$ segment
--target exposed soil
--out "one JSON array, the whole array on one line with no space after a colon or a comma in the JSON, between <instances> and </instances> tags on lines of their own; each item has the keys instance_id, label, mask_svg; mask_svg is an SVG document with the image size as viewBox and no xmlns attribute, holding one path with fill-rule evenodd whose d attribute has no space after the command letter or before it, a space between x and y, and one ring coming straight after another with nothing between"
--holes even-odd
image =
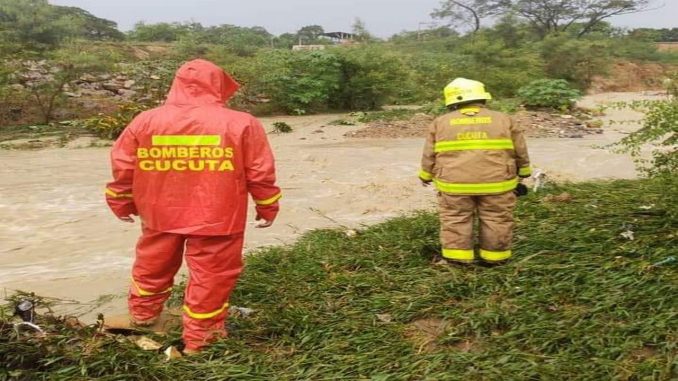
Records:
<instances>
[{"instance_id":1,"label":"exposed soil","mask_svg":"<svg viewBox=\"0 0 678 381\"><path fill-rule=\"evenodd\" d=\"M664 83L669 77L670 73L674 73L678 71L678 67L673 65L654 63L639 63L624 61L618 61L613 64L609 73L604 76L594 77L590 87L589 92L593 94L611 92L630 92L664 90Z\"/></svg>"},{"instance_id":2,"label":"exposed soil","mask_svg":"<svg viewBox=\"0 0 678 381\"><path fill-rule=\"evenodd\" d=\"M418 353L426 352L424 353L434 352L438 347L437 341L442 336L443 336L450 324L449 322L438 319L421 319L411 323L405 333L406 338L414 345Z\"/></svg>"}]
</instances>

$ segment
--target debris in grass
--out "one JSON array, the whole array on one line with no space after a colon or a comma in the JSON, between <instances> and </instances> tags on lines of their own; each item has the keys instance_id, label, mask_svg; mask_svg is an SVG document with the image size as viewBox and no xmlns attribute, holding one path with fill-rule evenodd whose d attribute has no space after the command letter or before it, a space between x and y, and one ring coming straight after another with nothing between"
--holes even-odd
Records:
<instances>
[{"instance_id":1,"label":"debris in grass","mask_svg":"<svg viewBox=\"0 0 678 381\"><path fill-rule=\"evenodd\" d=\"M133 341L138 347L145 351L157 351L161 349L162 348L162 344L158 343L158 342L145 336L142 336Z\"/></svg>"},{"instance_id":2,"label":"debris in grass","mask_svg":"<svg viewBox=\"0 0 678 381\"><path fill-rule=\"evenodd\" d=\"M445 332L449 326L449 322L440 319L430 318L417 320L411 323L406 331L405 335L415 346L417 350L417 353L428 353L433 352L438 348L437 341Z\"/></svg>"},{"instance_id":3,"label":"debris in grass","mask_svg":"<svg viewBox=\"0 0 678 381\"><path fill-rule=\"evenodd\" d=\"M655 263L650 266L650 268L654 268L663 266L676 263L678 262L678 258L674 256L670 256L663 260Z\"/></svg>"},{"instance_id":4,"label":"debris in grass","mask_svg":"<svg viewBox=\"0 0 678 381\"><path fill-rule=\"evenodd\" d=\"M166 361L172 361L183 357L183 356L179 350L175 347L171 346L166 349L164 353L166 357Z\"/></svg>"},{"instance_id":5,"label":"debris in grass","mask_svg":"<svg viewBox=\"0 0 678 381\"><path fill-rule=\"evenodd\" d=\"M635 240L635 233L631 230L627 230L619 235L622 237L631 241Z\"/></svg>"},{"instance_id":6,"label":"debris in grass","mask_svg":"<svg viewBox=\"0 0 678 381\"><path fill-rule=\"evenodd\" d=\"M571 194L567 192L564 192L558 195L549 195L543 198L542 201L552 203L567 203L572 202L574 198Z\"/></svg>"},{"instance_id":7,"label":"debris in grass","mask_svg":"<svg viewBox=\"0 0 678 381\"><path fill-rule=\"evenodd\" d=\"M393 316L390 314L377 314L376 316L378 320L385 323L389 323L393 321Z\"/></svg>"},{"instance_id":8,"label":"debris in grass","mask_svg":"<svg viewBox=\"0 0 678 381\"><path fill-rule=\"evenodd\" d=\"M540 169L536 169L533 174L532 177L534 181L533 191L536 193L537 192L542 188L543 188L547 181L547 176L546 172Z\"/></svg>"},{"instance_id":9,"label":"debris in grass","mask_svg":"<svg viewBox=\"0 0 678 381\"><path fill-rule=\"evenodd\" d=\"M229 313L233 316L240 316L244 318L248 318L256 312L254 309L242 307L235 306L231 306L229 309Z\"/></svg>"}]
</instances>

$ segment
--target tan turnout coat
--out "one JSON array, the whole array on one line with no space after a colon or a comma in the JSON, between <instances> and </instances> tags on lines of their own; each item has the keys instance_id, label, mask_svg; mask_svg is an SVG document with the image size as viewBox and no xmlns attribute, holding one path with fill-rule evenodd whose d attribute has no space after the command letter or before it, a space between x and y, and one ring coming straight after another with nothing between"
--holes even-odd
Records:
<instances>
[{"instance_id":1,"label":"tan turnout coat","mask_svg":"<svg viewBox=\"0 0 678 381\"><path fill-rule=\"evenodd\" d=\"M438 190L442 193L460 195L484 195L501 194L514 190L518 183L518 177L530 177L531 171L527 147L523 133L510 116L500 112L490 110L481 105L468 105L436 119L429 128L424 149L420 178L425 181L433 180Z\"/></svg>"}]
</instances>

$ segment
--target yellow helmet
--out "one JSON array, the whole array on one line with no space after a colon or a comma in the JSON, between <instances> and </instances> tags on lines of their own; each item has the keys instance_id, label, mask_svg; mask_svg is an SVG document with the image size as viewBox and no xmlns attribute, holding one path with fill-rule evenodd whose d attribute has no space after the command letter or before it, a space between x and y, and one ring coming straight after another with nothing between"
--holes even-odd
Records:
<instances>
[{"instance_id":1,"label":"yellow helmet","mask_svg":"<svg viewBox=\"0 0 678 381\"><path fill-rule=\"evenodd\" d=\"M485 90L485 85L480 82L463 78L457 78L445 87L444 92L446 106L478 100L488 100L492 99L491 94Z\"/></svg>"}]
</instances>

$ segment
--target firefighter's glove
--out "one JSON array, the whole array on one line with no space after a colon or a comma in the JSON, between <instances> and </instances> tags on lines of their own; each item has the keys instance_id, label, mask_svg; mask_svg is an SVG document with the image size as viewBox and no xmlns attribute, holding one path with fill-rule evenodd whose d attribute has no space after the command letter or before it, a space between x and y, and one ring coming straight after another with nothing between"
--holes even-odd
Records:
<instances>
[{"instance_id":1,"label":"firefighter's glove","mask_svg":"<svg viewBox=\"0 0 678 381\"><path fill-rule=\"evenodd\" d=\"M519 197L527 196L529 192L529 190L527 186L525 184L519 183L514 191L515 195Z\"/></svg>"}]
</instances>

